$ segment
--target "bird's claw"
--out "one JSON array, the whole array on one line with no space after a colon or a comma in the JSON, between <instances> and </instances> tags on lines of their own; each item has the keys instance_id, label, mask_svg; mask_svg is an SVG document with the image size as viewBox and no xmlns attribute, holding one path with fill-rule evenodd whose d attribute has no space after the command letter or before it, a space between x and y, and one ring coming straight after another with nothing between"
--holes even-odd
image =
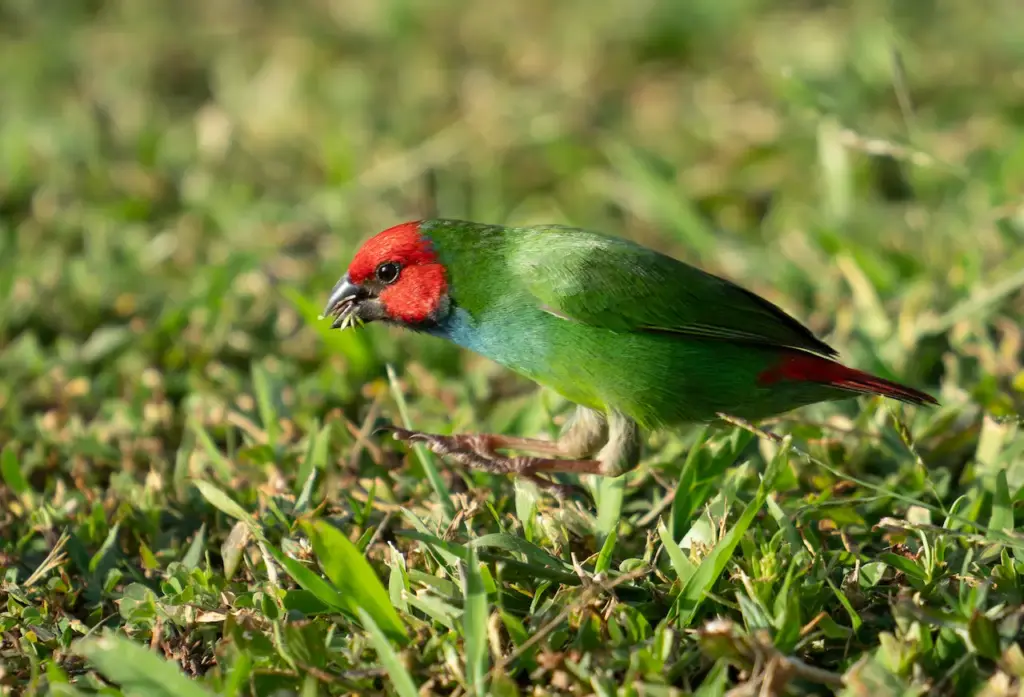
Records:
<instances>
[{"instance_id":1,"label":"bird's claw","mask_svg":"<svg viewBox=\"0 0 1024 697\"><path fill-rule=\"evenodd\" d=\"M423 434L408 430L391 424L387 424L376 428L373 433L375 435L383 435L390 434L395 440L402 441L410 441L423 440Z\"/></svg>"},{"instance_id":2,"label":"bird's claw","mask_svg":"<svg viewBox=\"0 0 1024 697\"><path fill-rule=\"evenodd\" d=\"M374 435L390 434L395 440L410 443L421 443L437 455L449 458L460 465L496 474L518 474L526 477L561 502L579 495L590 502L591 498L586 490L580 487L539 476L531 470L531 466L538 462L538 458L526 457L511 457L499 454L488 448L486 437L467 435L446 436L409 430L392 424L386 424L374 429Z\"/></svg>"}]
</instances>

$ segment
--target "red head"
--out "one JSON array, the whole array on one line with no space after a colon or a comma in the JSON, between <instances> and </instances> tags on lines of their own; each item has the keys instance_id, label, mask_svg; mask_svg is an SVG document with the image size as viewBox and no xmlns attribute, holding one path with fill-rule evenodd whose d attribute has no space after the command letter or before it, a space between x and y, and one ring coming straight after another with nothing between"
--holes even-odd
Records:
<instances>
[{"instance_id":1,"label":"red head","mask_svg":"<svg viewBox=\"0 0 1024 697\"><path fill-rule=\"evenodd\" d=\"M333 289L324 314L332 314L336 316L335 327L346 324L351 315L363 321L384 320L407 325L423 325L437 320L448 308L447 282L444 268L434 254L430 240L420 233L420 222L409 222L382 231L363 244L354 257L346 274Z\"/></svg>"}]
</instances>

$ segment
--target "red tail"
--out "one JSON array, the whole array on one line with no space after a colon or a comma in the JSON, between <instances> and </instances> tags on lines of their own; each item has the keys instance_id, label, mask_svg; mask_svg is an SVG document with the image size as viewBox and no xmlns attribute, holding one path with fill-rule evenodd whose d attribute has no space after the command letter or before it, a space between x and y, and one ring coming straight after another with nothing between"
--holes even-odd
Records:
<instances>
[{"instance_id":1,"label":"red tail","mask_svg":"<svg viewBox=\"0 0 1024 697\"><path fill-rule=\"evenodd\" d=\"M835 387L859 393L880 395L908 403L937 405L938 401L930 395L912 388L844 366L832 360L809 354L792 352L785 355L778 364L760 373L757 381L762 385L770 385L782 380L803 381L829 384Z\"/></svg>"}]
</instances>

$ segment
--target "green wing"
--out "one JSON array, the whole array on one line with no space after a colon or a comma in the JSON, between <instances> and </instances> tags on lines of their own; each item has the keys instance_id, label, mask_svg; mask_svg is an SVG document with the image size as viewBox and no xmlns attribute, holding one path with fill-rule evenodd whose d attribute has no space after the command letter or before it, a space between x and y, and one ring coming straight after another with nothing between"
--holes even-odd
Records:
<instances>
[{"instance_id":1,"label":"green wing","mask_svg":"<svg viewBox=\"0 0 1024 697\"><path fill-rule=\"evenodd\" d=\"M547 311L565 319L622 332L658 332L798 348L833 357L837 352L812 334L810 330L770 302L726 280L629 241L565 227L549 226L517 229L507 262L514 274Z\"/></svg>"}]
</instances>

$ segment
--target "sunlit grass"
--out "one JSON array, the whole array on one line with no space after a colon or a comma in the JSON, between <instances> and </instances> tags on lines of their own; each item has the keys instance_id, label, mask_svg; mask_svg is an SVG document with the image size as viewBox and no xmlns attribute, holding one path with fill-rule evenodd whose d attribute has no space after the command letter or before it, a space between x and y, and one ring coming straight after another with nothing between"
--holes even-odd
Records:
<instances>
[{"instance_id":1,"label":"sunlit grass","mask_svg":"<svg viewBox=\"0 0 1024 697\"><path fill-rule=\"evenodd\" d=\"M1020 11L1015 2L898 4L869 0L845 8L718 1L453 3L137 4L121 1L93 5L9 2L0 11L0 512L0 694L566 694L581 695L760 694L1010 694L1024 681L1020 634L1024 540L1015 529L1016 506L1024 497L1024 309ZM943 406L922 410L866 399L803 409L765 424L651 434L639 469L598 489L598 504L556 503L527 485L462 470L372 433L384 421L436 432L476 430L551 437L568 413L565 401L446 343L373 325L336 333L317 314L360 239L397 222L432 214L499 223L567 223L627 236L737 280L801 317L852 365L930 390Z\"/></svg>"}]
</instances>

